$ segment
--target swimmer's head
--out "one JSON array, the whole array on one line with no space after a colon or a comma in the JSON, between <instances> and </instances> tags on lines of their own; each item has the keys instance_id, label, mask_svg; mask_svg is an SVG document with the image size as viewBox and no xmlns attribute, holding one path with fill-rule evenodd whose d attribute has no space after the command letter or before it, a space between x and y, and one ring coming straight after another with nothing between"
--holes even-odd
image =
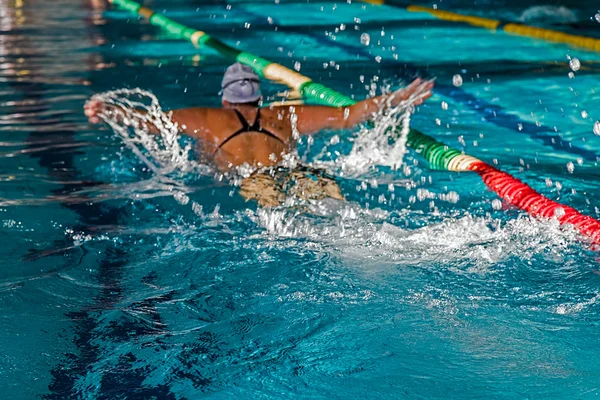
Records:
<instances>
[{"instance_id":1,"label":"swimmer's head","mask_svg":"<svg viewBox=\"0 0 600 400\"><path fill-rule=\"evenodd\" d=\"M227 68L222 81L222 99L224 106L228 103L234 104L245 103L257 103L262 97L260 89L260 80L258 76L251 67L239 63L235 63Z\"/></svg>"}]
</instances>

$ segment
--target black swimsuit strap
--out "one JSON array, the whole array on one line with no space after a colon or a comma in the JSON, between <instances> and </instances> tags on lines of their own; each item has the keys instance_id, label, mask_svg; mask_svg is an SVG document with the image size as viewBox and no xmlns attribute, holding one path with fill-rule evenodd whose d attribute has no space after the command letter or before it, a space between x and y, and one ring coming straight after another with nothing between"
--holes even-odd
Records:
<instances>
[{"instance_id":1,"label":"black swimsuit strap","mask_svg":"<svg viewBox=\"0 0 600 400\"><path fill-rule=\"evenodd\" d=\"M240 132L242 132L249 131L252 127L241 113L237 109L233 109L233 110L236 114L239 120L242 125L242 128L235 132L234 135ZM257 114L256 119L257 122L259 118L259 114ZM253 125L253 126L256 125L256 121Z\"/></svg>"},{"instance_id":2,"label":"black swimsuit strap","mask_svg":"<svg viewBox=\"0 0 600 400\"><path fill-rule=\"evenodd\" d=\"M267 130L261 127L260 122L260 109L258 110L256 118L253 124L251 126L245 118L237 109L233 109L242 125L242 127L233 133L219 145L215 153L224 146L224 145L235 137L247 132L257 132L262 133L275 139L285 145L285 142L280 138L274 134Z\"/></svg>"}]
</instances>

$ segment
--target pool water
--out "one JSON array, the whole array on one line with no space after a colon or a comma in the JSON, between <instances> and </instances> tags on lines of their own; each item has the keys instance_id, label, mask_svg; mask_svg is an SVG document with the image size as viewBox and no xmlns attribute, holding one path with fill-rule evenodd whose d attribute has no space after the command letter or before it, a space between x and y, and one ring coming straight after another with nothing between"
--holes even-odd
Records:
<instances>
[{"instance_id":1,"label":"pool water","mask_svg":"<svg viewBox=\"0 0 600 400\"><path fill-rule=\"evenodd\" d=\"M122 10L109 9L102 0L41 2L0 0L1 25L0 128L0 230L3 240L0 275L0 375L5 399L375 398L430 399L591 399L600 396L600 277L598 255L582 237L552 221L538 221L498 201L475 174L432 171L424 160L409 150L400 169L377 165L349 173L345 162L361 132L323 132L298 148L305 162L326 166L338 179L348 202L325 201L309 205L263 209L240 198L236 189L202 166L156 174L109 126L90 126L82 112L83 102L95 93L126 87L152 91L165 109L202 105L219 106L219 81L228 61L209 49L195 49ZM546 196L598 218L600 140L593 128L600 115L600 54L435 19L429 14L409 12L398 6L353 2L156 0L147 5L184 24L201 29L231 44L292 68L358 100L387 85L394 87L417 76L437 77L435 95L412 116L410 125L518 177ZM550 9L551 20L531 3L491 1L439 3L440 8L505 20L517 20L598 38L597 5L565 1L563 10ZM268 101L278 101L286 87L264 82ZM582 66L574 72L568 62L576 57ZM454 75L462 76L462 86L453 85ZM369 34L369 45L360 42L363 32Z\"/></svg>"}]
</instances>

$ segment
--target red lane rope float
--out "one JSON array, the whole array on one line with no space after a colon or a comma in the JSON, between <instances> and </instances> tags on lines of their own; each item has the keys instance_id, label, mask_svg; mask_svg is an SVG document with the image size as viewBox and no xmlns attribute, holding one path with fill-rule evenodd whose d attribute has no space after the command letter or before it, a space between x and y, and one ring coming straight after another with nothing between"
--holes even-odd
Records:
<instances>
[{"instance_id":1,"label":"red lane rope float","mask_svg":"<svg viewBox=\"0 0 600 400\"><path fill-rule=\"evenodd\" d=\"M594 244L600 244L600 222L590 216L586 216L571 207L560 204L547 198L519 180L508 174L495 168L484 162L474 162L469 167L469 169L478 173L488 188L497 194L509 204L525 211L535 217L546 219L556 218L561 225L571 224L580 233L591 238Z\"/></svg>"}]
</instances>

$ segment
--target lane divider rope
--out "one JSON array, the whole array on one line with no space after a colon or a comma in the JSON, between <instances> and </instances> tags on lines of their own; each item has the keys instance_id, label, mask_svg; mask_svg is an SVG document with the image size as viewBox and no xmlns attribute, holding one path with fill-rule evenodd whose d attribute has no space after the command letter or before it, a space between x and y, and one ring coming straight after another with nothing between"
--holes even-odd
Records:
<instances>
[{"instance_id":1,"label":"lane divider rope","mask_svg":"<svg viewBox=\"0 0 600 400\"><path fill-rule=\"evenodd\" d=\"M600 39L566 33L559 31L517 23L503 21L468 15L427 7L415 5L401 6L395 3L387 3L383 0L376 1L362 0L362 1L377 5L385 5L404 8L410 12L425 12L430 14L441 20L464 23L494 31L501 30L510 34L558 43L562 43L594 51L600 51Z\"/></svg>"},{"instance_id":2,"label":"lane divider rope","mask_svg":"<svg viewBox=\"0 0 600 400\"><path fill-rule=\"evenodd\" d=\"M465 15L437 9L413 5L408 5L405 10L412 12L426 12L440 19L448 21L466 23L473 26L481 27L492 30L496 30L501 25L501 21L478 17Z\"/></svg>"},{"instance_id":3,"label":"lane divider rope","mask_svg":"<svg viewBox=\"0 0 600 400\"><path fill-rule=\"evenodd\" d=\"M544 219L556 218L561 225L568 224L573 225L577 231L588 237L596 244L600 244L600 222L591 217L583 215L574 209L551 200L540 194L530 187L512 176L478 159L446 145L412 128L407 137L407 145L427 160L432 168L457 172L466 171L473 171L479 174L486 186L510 204L527 212L532 216ZM232 59L251 67L261 76L286 85L301 92L304 97L319 103L337 107L350 106L357 103L350 98L279 64L271 62L261 57L233 48L203 32L189 28L152 11L131 0L109 0L114 4L141 16L150 15L150 23L165 29L175 35L190 41L197 46L207 46Z\"/></svg>"}]
</instances>

